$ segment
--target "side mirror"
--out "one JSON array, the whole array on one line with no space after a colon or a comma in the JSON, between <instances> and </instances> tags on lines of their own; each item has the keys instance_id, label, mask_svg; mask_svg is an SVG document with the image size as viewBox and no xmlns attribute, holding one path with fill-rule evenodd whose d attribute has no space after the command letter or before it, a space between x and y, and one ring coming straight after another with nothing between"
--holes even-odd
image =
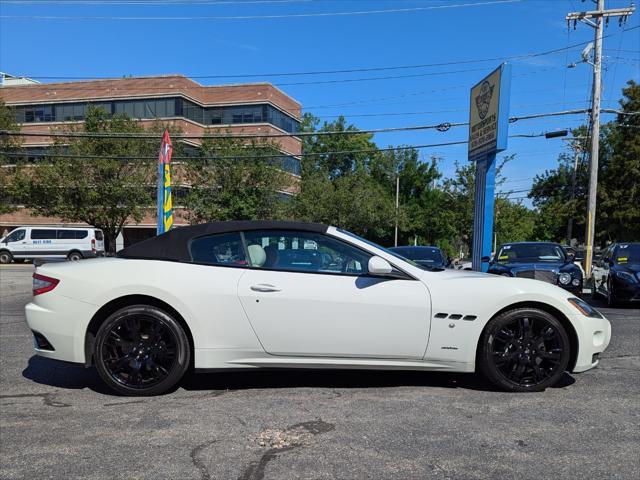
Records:
<instances>
[{"instance_id":1,"label":"side mirror","mask_svg":"<svg viewBox=\"0 0 640 480\"><path fill-rule=\"evenodd\" d=\"M389 262L382 258L378 256L374 256L369 259L368 264L368 270L369 274L376 275L387 275L391 273L393 269Z\"/></svg>"},{"instance_id":2,"label":"side mirror","mask_svg":"<svg viewBox=\"0 0 640 480\"><path fill-rule=\"evenodd\" d=\"M606 262L609 267L613 267L614 265L614 260L612 259L608 259L610 260L606 260L608 261Z\"/></svg>"},{"instance_id":3,"label":"side mirror","mask_svg":"<svg viewBox=\"0 0 640 480\"><path fill-rule=\"evenodd\" d=\"M574 262L576 257L575 253L573 252L567 252L567 257L568 263Z\"/></svg>"},{"instance_id":4,"label":"side mirror","mask_svg":"<svg viewBox=\"0 0 640 480\"><path fill-rule=\"evenodd\" d=\"M492 260L491 259L489 256L485 256L481 258L481 262L484 262L488 263Z\"/></svg>"}]
</instances>

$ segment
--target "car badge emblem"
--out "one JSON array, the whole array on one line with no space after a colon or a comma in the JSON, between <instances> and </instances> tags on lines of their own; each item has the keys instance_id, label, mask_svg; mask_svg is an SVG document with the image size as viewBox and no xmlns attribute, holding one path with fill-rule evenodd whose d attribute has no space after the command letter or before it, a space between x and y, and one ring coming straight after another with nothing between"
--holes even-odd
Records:
<instances>
[{"instance_id":1,"label":"car badge emblem","mask_svg":"<svg viewBox=\"0 0 640 480\"><path fill-rule=\"evenodd\" d=\"M480 92L475 98L477 108L480 119L484 119L488 112L490 104L494 89L494 86L489 84L489 82L485 80L480 87Z\"/></svg>"}]
</instances>

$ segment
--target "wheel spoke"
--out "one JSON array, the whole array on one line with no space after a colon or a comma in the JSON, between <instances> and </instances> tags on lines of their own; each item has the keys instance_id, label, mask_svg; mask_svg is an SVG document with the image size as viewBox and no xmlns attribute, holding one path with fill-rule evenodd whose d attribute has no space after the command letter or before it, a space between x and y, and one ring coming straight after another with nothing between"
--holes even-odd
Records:
<instances>
[{"instance_id":1,"label":"wheel spoke","mask_svg":"<svg viewBox=\"0 0 640 480\"><path fill-rule=\"evenodd\" d=\"M542 316L528 315L514 318L500 327L499 327L494 335L494 341L490 342L491 355L489 359L497 371L508 380L519 385L529 387L534 386L547 380L555 374L564 357L564 342L556 326Z\"/></svg>"},{"instance_id":2,"label":"wheel spoke","mask_svg":"<svg viewBox=\"0 0 640 480\"><path fill-rule=\"evenodd\" d=\"M132 388L147 388L163 381L170 373L177 360L178 342L174 333L164 322L151 316L131 315L122 319L111 327L110 331L106 334L101 353L103 362L111 377L119 383Z\"/></svg>"}]
</instances>

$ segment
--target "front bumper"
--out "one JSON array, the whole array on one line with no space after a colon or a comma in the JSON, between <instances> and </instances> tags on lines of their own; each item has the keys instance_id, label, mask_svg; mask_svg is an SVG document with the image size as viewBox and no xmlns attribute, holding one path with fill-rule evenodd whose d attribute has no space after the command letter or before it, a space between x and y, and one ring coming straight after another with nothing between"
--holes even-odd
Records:
<instances>
[{"instance_id":1,"label":"front bumper","mask_svg":"<svg viewBox=\"0 0 640 480\"><path fill-rule=\"evenodd\" d=\"M571 320L576 332L578 339L578 353L575 365L571 372L579 373L595 367L599 362L598 355L606 350L611 338L611 326L609 321L605 318L590 318L576 313Z\"/></svg>"},{"instance_id":2,"label":"front bumper","mask_svg":"<svg viewBox=\"0 0 640 480\"><path fill-rule=\"evenodd\" d=\"M43 336L50 345L43 348L41 342L34 341L34 348L37 355L53 359L76 363L85 363L84 347L86 330L91 319L97 310L96 306L49 292L39 296L25 307L26 321L31 330Z\"/></svg>"}]
</instances>

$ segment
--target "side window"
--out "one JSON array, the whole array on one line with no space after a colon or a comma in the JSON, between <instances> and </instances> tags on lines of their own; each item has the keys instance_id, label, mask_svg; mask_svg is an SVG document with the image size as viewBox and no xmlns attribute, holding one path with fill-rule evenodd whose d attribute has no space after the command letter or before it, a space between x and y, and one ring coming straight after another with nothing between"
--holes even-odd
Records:
<instances>
[{"instance_id":1,"label":"side window","mask_svg":"<svg viewBox=\"0 0 640 480\"><path fill-rule=\"evenodd\" d=\"M252 267L278 270L357 275L367 273L367 266L370 255L348 244L325 235L309 232L264 230L266 231L245 232L245 238L250 257Z\"/></svg>"},{"instance_id":2,"label":"side window","mask_svg":"<svg viewBox=\"0 0 640 480\"><path fill-rule=\"evenodd\" d=\"M57 239L66 239L64 240L71 239L75 239L76 237L76 231L74 230L57 230Z\"/></svg>"},{"instance_id":3,"label":"side window","mask_svg":"<svg viewBox=\"0 0 640 480\"><path fill-rule=\"evenodd\" d=\"M52 229L32 229L31 232L31 239L45 239L49 240L52 239L56 239L56 230Z\"/></svg>"},{"instance_id":4,"label":"side window","mask_svg":"<svg viewBox=\"0 0 640 480\"><path fill-rule=\"evenodd\" d=\"M9 243L24 240L25 236L25 230L16 230L12 232L6 237L6 242Z\"/></svg>"},{"instance_id":5,"label":"side window","mask_svg":"<svg viewBox=\"0 0 640 480\"><path fill-rule=\"evenodd\" d=\"M189 248L193 263L226 266L248 266L248 262L244 250L241 238L239 233L222 234L213 235L197 238L191 241Z\"/></svg>"},{"instance_id":6,"label":"side window","mask_svg":"<svg viewBox=\"0 0 640 480\"><path fill-rule=\"evenodd\" d=\"M87 237L88 235L88 231L86 230L76 230L75 233L75 239L83 239Z\"/></svg>"}]
</instances>

